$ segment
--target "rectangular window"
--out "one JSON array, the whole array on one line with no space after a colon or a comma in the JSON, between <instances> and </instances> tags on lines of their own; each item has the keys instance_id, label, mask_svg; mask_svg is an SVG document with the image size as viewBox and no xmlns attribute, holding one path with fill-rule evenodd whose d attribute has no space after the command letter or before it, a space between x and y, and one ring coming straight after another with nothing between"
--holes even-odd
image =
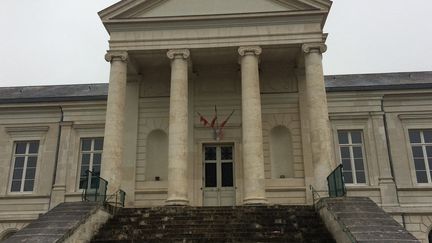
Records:
<instances>
[{"instance_id":1,"label":"rectangular window","mask_svg":"<svg viewBox=\"0 0 432 243\"><path fill-rule=\"evenodd\" d=\"M15 142L14 146L13 163L13 167L11 185L10 192L32 192L34 188L34 184L36 172L37 161L38 159L39 141L18 141L20 142Z\"/></svg>"},{"instance_id":2,"label":"rectangular window","mask_svg":"<svg viewBox=\"0 0 432 243\"><path fill-rule=\"evenodd\" d=\"M80 169L80 183L79 188L81 189L85 188L88 183L86 180L86 173L88 170L92 171L95 175L99 176L100 174L103 145L103 138L81 138L80 161L81 166ZM97 185L93 186L89 186L94 189Z\"/></svg>"},{"instance_id":3,"label":"rectangular window","mask_svg":"<svg viewBox=\"0 0 432 243\"><path fill-rule=\"evenodd\" d=\"M366 184L365 159L363 153L363 136L362 131L338 131L338 139L339 143L340 153L341 162L343 166L344 178L345 183L354 184Z\"/></svg>"},{"instance_id":4,"label":"rectangular window","mask_svg":"<svg viewBox=\"0 0 432 243\"><path fill-rule=\"evenodd\" d=\"M412 152L414 164L416 172L417 183L431 183L432 181L431 177L432 171L431 173L432 167L432 130L409 130L409 137L411 145Z\"/></svg>"}]
</instances>

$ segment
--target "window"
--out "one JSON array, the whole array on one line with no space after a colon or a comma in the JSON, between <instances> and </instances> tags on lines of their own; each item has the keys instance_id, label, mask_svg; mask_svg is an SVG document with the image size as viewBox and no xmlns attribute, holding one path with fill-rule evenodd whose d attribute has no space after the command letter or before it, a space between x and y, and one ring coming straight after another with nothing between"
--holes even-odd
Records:
<instances>
[{"instance_id":1,"label":"window","mask_svg":"<svg viewBox=\"0 0 432 243\"><path fill-rule=\"evenodd\" d=\"M87 185L87 180L86 171L91 170L95 175L99 176L101 167L101 161L103 146L103 138L82 138L81 141L81 146L80 157L81 161L80 176L80 183L79 188L82 189Z\"/></svg>"},{"instance_id":2,"label":"window","mask_svg":"<svg viewBox=\"0 0 432 243\"><path fill-rule=\"evenodd\" d=\"M414 165L415 166L417 182L420 183L432 183L431 177L432 163L432 130L409 130L409 136L412 150Z\"/></svg>"},{"instance_id":3,"label":"window","mask_svg":"<svg viewBox=\"0 0 432 243\"><path fill-rule=\"evenodd\" d=\"M338 138L340 150L340 154L341 162L343 166L343 172L345 183L355 184L359 184L366 183L366 178L364 162L363 147L363 140L362 131L338 131Z\"/></svg>"},{"instance_id":4,"label":"window","mask_svg":"<svg viewBox=\"0 0 432 243\"><path fill-rule=\"evenodd\" d=\"M34 184L35 178L39 146L39 141L20 141L14 143L13 167L11 185L10 192L32 192L34 188Z\"/></svg>"}]
</instances>

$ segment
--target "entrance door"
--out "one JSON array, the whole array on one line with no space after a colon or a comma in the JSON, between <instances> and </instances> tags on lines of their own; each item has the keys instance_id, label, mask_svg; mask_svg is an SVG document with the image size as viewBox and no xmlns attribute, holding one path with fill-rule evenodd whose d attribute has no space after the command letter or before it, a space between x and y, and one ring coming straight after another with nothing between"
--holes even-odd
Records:
<instances>
[{"instance_id":1,"label":"entrance door","mask_svg":"<svg viewBox=\"0 0 432 243\"><path fill-rule=\"evenodd\" d=\"M204 178L203 185L204 183L203 192L203 202L204 206L231 206L235 205L234 167L233 145L205 145L203 148L203 170Z\"/></svg>"}]
</instances>

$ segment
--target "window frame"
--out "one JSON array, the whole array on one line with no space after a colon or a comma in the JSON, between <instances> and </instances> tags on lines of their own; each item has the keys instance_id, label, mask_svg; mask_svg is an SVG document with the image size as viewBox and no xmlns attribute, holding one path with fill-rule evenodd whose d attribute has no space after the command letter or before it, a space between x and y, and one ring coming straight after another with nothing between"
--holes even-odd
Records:
<instances>
[{"instance_id":1,"label":"window frame","mask_svg":"<svg viewBox=\"0 0 432 243\"><path fill-rule=\"evenodd\" d=\"M103 149L104 137L102 136L87 136L83 137L79 137L79 148L78 159L77 180L77 190L80 191L84 190L84 188L80 188L82 166L83 154L90 154L89 163L88 167L90 171L93 171L94 155L96 153L101 153L100 170L101 173L102 163ZM82 148L82 141L87 139L91 139L91 146L90 151L83 151ZM94 150L94 147L96 139L102 139L102 150Z\"/></svg>"},{"instance_id":2,"label":"window frame","mask_svg":"<svg viewBox=\"0 0 432 243\"><path fill-rule=\"evenodd\" d=\"M32 194L36 192L39 166L41 159L41 151L42 141L39 139L24 139L22 140L14 140L12 144L12 150L10 162L10 169L9 174L8 187L7 192L10 194ZM33 157L36 155L37 159L36 162L35 173L33 181L33 187L31 191L24 191L25 177L26 178L28 157ZM23 173L21 177L21 186L19 191L12 191L13 174L15 169L16 157L23 157L24 155ZM18 154L21 156L16 156L16 148L18 143L26 143L26 149L25 154ZM32 154L28 153L31 142L35 142L38 141L38 149L36 154L32 153Z\"/></svg>"},{"instance_id":3,"label":"window frame","mask_svg":"<svg viewBox=\"0 0 432 243\"><path fill-rule=\"evenodd\" d=\"M414 182L418 185L424 186L428 186L432 185L432 174L431 169L429 165L428 157L426 149L427 145L428 146L432 147L432 142L430 143L426 143L424 137L424 131L432 131L432 128L408 128L407 131L407 141L409 146L410 162L411 160L410 166L412 167L413 177ZM415 164L415 158L412 149L413 146L422 148L423 160L423 162L425 166L426 175L427 179L428 182L418 182L417 174L417 170ZM412 131L419 131L420 133L420 143L411 143L410 132Z\"/></svg>"},{"instance_id":4,"label":"window frame","mask_svg":"<svg viewBox=\"0 0 432 243\"><path fill-rule=\"evenodd\" d=\"M365 143L365 133L363 129L336 129L336 138L337 144L336 144L339 163L342 164L342 154L341 147L349 147L351 170L353 182L352 183L344 182L348 185L359 186L366 186L370 184L369 180L367 166L367 155L365 149L366 144ZM365 182L357 183L357 176L355 164L355 160L354 156L353 147L357 147L360 145L361 147L363 163L363 171L365 175ZM339 132L348 132L348 144L341 144L339 140ZM361 144L357 143L352 143L352 132L360 132L361 138L362 139Z\"/></svg>"}]
</instances>

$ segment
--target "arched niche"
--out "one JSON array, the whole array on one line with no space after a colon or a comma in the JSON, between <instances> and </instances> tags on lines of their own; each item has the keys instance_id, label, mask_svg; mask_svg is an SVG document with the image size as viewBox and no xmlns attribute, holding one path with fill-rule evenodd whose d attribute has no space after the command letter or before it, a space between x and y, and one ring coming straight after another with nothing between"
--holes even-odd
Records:
<instances>
[{"instance_id":1,"label":"arched niche","mask_svg":"<svg viewBox=\"0 0 432 243\"><path fill-rule=\"evenodd\" d=\"M277 126L270 130L270 149L271 171L272 179L294 178L294 163L292 145L291 135L289 129L284 126Z\"/></svg>"},{"instance_id":2,"label":"arched niche","mask_svg":"<svg viewBox=\"0 0 432 243\"><path fill-rule=\"evenodd\" d=\"M168 136L164 131L160 130L154 130L150 132L147 138L146 149L146 157L145 180L148 181L166 181L168 172Z\"/></svg>"}]
</instances>

